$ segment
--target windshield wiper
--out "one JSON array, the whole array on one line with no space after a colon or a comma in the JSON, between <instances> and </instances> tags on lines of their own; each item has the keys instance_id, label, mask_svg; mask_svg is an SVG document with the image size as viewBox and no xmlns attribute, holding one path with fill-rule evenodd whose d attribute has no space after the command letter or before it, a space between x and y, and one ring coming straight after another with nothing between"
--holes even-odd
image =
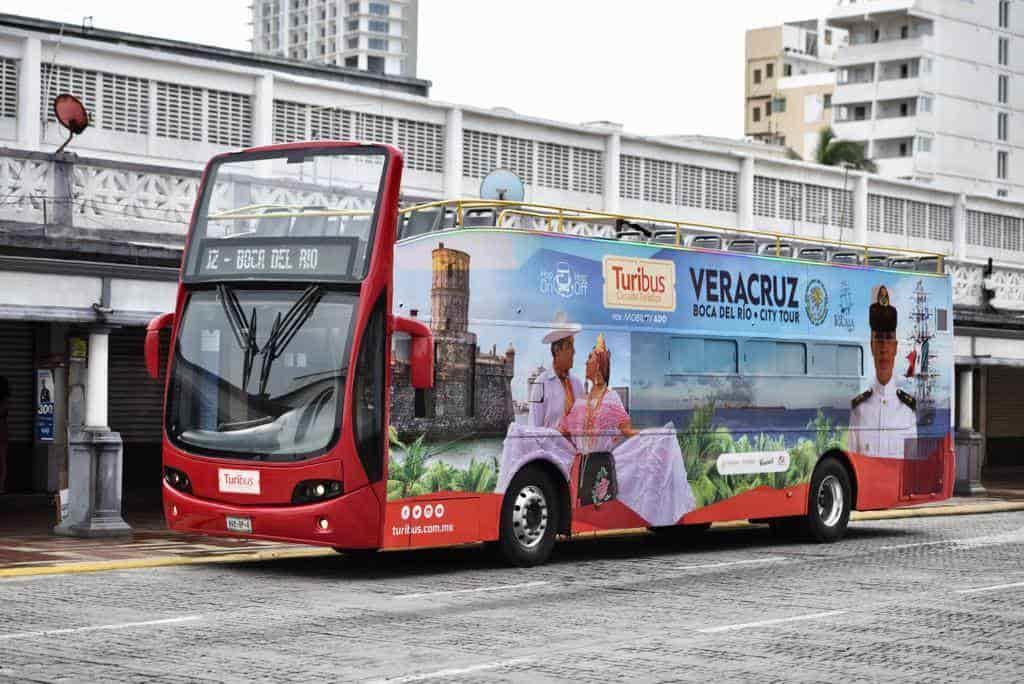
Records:
<instances>
[{"instance_id":1,"label":"windshield wiper","mask_svg":"<svg viewBox=\"0 0 1024 684\"><path fill-rule=\"evenodd\" d=\"M242 389L246 391L251 374L254 358L260 351L256 343L256 308L253 307L249 320L247 321L235 292L226 285L221 284L217 286L218 295L233 333L239 346L244 351Z\"/></svg>"},{"instance_id":2,"label":"windshield wiper","mask_svg":"<svg viewBox=\"0 0 1024 684\"><path fill-rule=\"evenodd\" d=\"M267 340L262 349L263 358L261 368L259 391L260 396L265 395L273 362L281 355L302 326L308 321L323 295L323 287L319 285L311 285L303 293L283 317L279 312L276 317Z\"/></svg>"}]
</instances>

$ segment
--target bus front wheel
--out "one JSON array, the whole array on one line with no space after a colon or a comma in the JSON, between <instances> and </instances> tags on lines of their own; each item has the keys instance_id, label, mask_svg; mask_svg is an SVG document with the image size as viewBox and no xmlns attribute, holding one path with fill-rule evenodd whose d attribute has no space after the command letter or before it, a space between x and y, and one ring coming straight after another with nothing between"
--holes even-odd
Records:
<instances>
[{"instance_id":1,"label":"bus front wheel","mask_svg":"<svg viewBox=\"0 0 1024 684\"><path fill-rule=\"evenodd\" d=\"M505 559L516 565L525 567L544 563L551 554L560 522L558 518L560 509L556 490L549 476L542 469L528 465L516 475L508 487L502 504L499 547Z\"/></svg>"}]
</instances>

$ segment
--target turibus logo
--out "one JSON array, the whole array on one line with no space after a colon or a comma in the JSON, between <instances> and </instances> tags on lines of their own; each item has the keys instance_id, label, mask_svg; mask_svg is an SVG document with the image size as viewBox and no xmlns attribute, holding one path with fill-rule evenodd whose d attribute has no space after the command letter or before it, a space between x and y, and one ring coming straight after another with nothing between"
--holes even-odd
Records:
<instances>
[{"instance_id":1,"label":"turibus logo","mask_svg":"<svg viewBox=\"0 0 1024 684\"><path fill-rule=\"evenodd\" d=\"M238 470L228 469L219 469L219 491L224 492L250 494L260 494L260 475L259 471Z\"/></svg>"},{"instance_id":2,"label":"turibus logo","mask_svg":"<svg viewBox=\"0 0 1024 684\"><path fill-rule=\"evenodd\" d=\"M605 256L603 260L604 294L604 306L608 308L653 310L658 311L672 311L676 310L675 275L675 263L670 260L644 259L615 256Z\"/></svg>"}]
</instances>

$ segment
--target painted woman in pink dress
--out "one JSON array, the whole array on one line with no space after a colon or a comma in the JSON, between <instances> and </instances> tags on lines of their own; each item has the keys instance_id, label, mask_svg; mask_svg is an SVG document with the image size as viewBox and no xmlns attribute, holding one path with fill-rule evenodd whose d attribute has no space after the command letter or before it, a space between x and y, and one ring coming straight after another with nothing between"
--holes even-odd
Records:
<instances>
[{"instance_id":1,"label":"painted woman in pink dress","mask_svg":"<svg viewBox=\"0 0 1024 684\"><path fill-rule=\"evenodd\" d=\"M532 460L541 459L553 462L568 479L576 454L611 452L614 458L618 491L617 498L652 526L670 525L695 508L695 500L686 477L684 462L673 425L636 431L617 393L609 387L611 355L600 335L597 344L587 359L586 374L590 389L585 396L577 397L575 403L559 423L557 430L511 425L504 446L497 490L502 493L518 469Z\"/></svg>"}]
</instances>

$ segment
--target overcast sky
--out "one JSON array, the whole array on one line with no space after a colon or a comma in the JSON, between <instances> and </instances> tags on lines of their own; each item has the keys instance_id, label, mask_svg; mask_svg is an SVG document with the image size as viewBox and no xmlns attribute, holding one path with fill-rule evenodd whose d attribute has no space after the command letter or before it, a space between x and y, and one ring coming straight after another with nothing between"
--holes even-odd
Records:
<instances>
[{"instance_id":1,"label":"overcast sky","mask_svg":"<svg viewBox=\"0 0 1024 684\"><path fill-rule=\"evenodd\" d=\"M479 106L504 106L524 114L572 122L610 120L624 124L628 130L642 134L682 133L742 137L744 30L826 14L835 0L720 0L714 3L683 0L420 0L418 75L433 82L431 94L436 99ZM84 15L93 15L93 26L247 50L251 34L249 0L76 0L4 0L0 11L80 24Z\"/></svg>"}]
</instances>

